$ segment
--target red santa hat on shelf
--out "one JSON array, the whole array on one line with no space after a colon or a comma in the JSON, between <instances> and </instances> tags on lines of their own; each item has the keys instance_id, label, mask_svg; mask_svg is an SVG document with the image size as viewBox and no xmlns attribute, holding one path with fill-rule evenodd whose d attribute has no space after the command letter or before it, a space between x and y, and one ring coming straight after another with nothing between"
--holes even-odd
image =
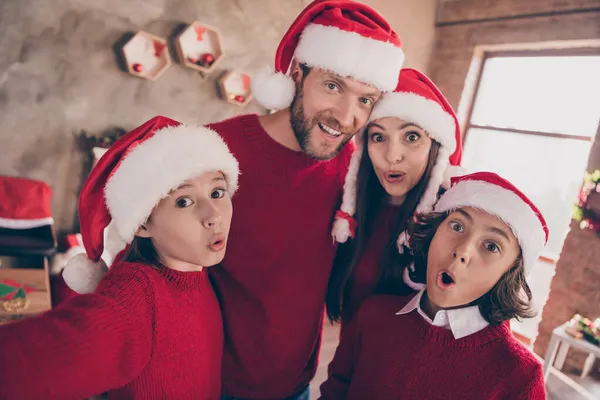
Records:
<instances>
[{"instance_id":1,"label":"red santa hat on shelf","mask_svg":"<svg viewBox=\"0 0 600 400\"><path fill-rule=\"evenodd\" d=\"M158 202L185 181L210 171L221 171L226 178L228 193L232 194L236 191L239 171L237 162L220 136L209 128L194 126L186 126L168 118L158 116L123 136L108 150L93 169L80 194L79 210L81 234L87 256L82 254L73 258L64 269L63 276L68 286L78 293L88 293L94 291L99 281L108 269L100 260L105 244L104 230L111 222L119 236L126 244L132 241L138 229L147 219Z\"/></svg>"},{"instance_id":2,"label":"red santa hat on shelf","mask_svg":"<svg viewBox=\"0 0 600 400\"><path fill-rule=\"evenodd\" d=\"M443 194L434 208L434 212L450 212L463 207L471 207L485 211L497 217L510 227L518 241L521 249L525 274L529 274L540 255L548 240L549 232L546 222L542 214L532 201L510 182L491 172L477 172L451 179L451 187ZM406 268L404 278L407 284L417 290L423 287L423 284L419 284L412 281Z\"/></svg>"},{"instance_id":3,"label":"red santa hat on shelf","mask_svg":"<svg viewBox=\"0 0 600 400\"><path fill-rule=\"evenodd\" d=\"M380 101L376 103L368 122L387 117L396 117L415 124L424 129L432 139L441 145L429 181L416 209L418 213L430 212L437 199L440 187L448 187L450 182L450 176L457 174L462 155L462 146L460 128L456 115L446 99L433 82L422 73L413 69L402 69L397 80L397 86L393 93L385 93ZM343 199L340 209L336 214L332 234L337 243L345 243L349 237L353 237L356 223L353 217L356 211L356 200L357 176L363 150L362 136L360 133L357 137L357 148L352 156L345 180ZM408 238L404 231L398 239L398 247L401 252Z\"/></svg>"},{"instance_id":4,"label":"red santa hat on shelf","mask_svg":"<svg viewBox=\"0 0 600 400\"><path fill-rule=\"evenodd\" d=\"M306 7L291 25L278 47L275 58L275 70L265 67L252 78L252 91L256 100L268 109L283 109L289 107L292 102L296 89L293 79L287 75L293 59L308 66L327 70L339 75L372 85L383 91L392 91L396 85L398 74L404 60L401 41L384 18L371 8L363 4L348 0L342 1L316 0Z\"/></svg>"},{"instance_id":5,"label":"red santa hat on shelf","mask_svg":"<svg viewBox=\"0 0 600 400\"><path fill-rule=\"evenodd\" d=\"M52 193L51 189L45 182L18 177L10 177L4 176L0 178L0 228L13 229L30 229L54 224L51 209L51 199Z\"/></svg>"}]
</instances>

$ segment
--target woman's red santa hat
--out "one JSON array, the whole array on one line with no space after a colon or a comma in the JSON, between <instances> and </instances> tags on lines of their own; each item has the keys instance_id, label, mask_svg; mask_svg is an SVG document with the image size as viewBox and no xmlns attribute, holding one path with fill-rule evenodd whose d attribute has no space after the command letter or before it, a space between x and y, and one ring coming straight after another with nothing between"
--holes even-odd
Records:
<instances>
[{"instance_id":1,"label":"woman's red santa hat","mask_svg":"<svg viewBox=\"0 0 600 400\"><path fill-rule=\"evenodd\" d=\"M530 273L548 240L549 230L546 222L542 214L532 201L510 182L496 174L491 172L478 172L462 176L451 178L451 188L446 191L435 206L434 212L451 212L462 207L470 207L482 210L497 217L510 227L518 241L522 254L524 270L526 275ZM407 284L415 289L420 289L423 285L412 281L406 268L404 278Z\"/></svg>"},{"instance_id":2,"label":"woman's red santa hat","mask_svg":"<svg viewBox=\"0 0 600 400\"><path fill-rule=\"evenodd\" d=\"M375 105L368 122L387 117L396 117L415 124L425 130L431 138L440 144L440 148L429 181L416 209L417 213L426 213L432 210L437 198L440 187L448 187L450 176L457 173L456 167L460 165L462 154L462 144L460 128L456 115L446 99L432 81L424 74L414 69L402 69L397 80L397 86L393 93L385 93ZM354 235L356 204L357 177L363 150L362 136L360 133L357 137L357 148L352 157L345 180L344 191L341 208L337 213L332 232L335 241L342 243ZM407 235L403 231L398 240L398 246L401 252L408 239Z\"/></svg>"},{"instance_id":3,"label":"woman's red santa hat","mask_svg":"<svg viewBox=\"0 0 600 400\"><path fill-rule=\"evenodd\" d=\"M288 74L292 60L312 67L327 70L341 76L372 85L383 91L393 91L397 83L397 77L404 60L401 41L384 18L373 9L363 4L351 1L316 0L305 8L293 23L278 46L275 59L275 70L265 67L252 78L252 91L256 100L268 109L284 109L290 106L296 91L294 81Z\"/></svg>"},{"instance_id":4,"label":"woman's red santa hat","mask_svg":"<svg viewBox=\"0 0 600 400\"><path fill-rule=\"evenodd\" d=\"M144 224L157 204L184 181L211 171L221 171L225 176L228 192L232 195L237 187L239 170L237 162L220 136L208 128L196 126L187 126L165 117L157 116L125 135L112 146L96 164L80 193L79 210L81 235L87 255L81 254L73 258L64 269L63 276L68 286L79 294L93 292L107 269L100 259L104 248L104 230L111 223L121 239L127 244L132 241L139 227Z\"/></svg>"}]
</instances>

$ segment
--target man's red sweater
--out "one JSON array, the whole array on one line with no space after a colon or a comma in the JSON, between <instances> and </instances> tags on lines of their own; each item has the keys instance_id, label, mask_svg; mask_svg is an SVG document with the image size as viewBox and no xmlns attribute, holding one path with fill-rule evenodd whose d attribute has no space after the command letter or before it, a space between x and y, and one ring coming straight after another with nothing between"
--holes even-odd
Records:
<instances>
[{"instance_id":1,"label":"man's red sweater","mask_svg":"<svg viewBox=\"0 0 600 400\"><path fill-rule=\"evenodd\" d=\"M81 399L109 391L109 398L122 399L219 399L221 386L221 363L223 340L221 316L218 303L206 272L179 272L165 268L158 270L144 264L117 262L101 282L96 293L76 296L39 317L0 327L0 399Z\"/></svg>"},{"instance_id":2,"label":"man's red sweater","mask_svg":"<svg viewBox=\"0 0 600 400\"><path fill-rule=\"evenodd\" d=\"M293 151L274 141L261 126L256 115L245 115L209 126L223 137L240 166L239 190L233 197L234 216L230 232L227 253L221 266L214 267L210 271L222 308L225 333L225 345L223 359L223 393L230 396L253 399L282 399L297 393L307 385L315 373L320 345L326 288L335 254L335 247L330 233L333 216L341 198L343 183L354 146L351 142L333 159L326 161L316 160L301 152Z\"/></svg>"},{"instance_id":3,"label":"man's red sweater","mask_svg":"<svg viewBox=\"0 0 600 400\"><path fill-rule=\"evenodd\" d=\"M395 315L409 301L411 297L387 296L374 296L366 301L355 318L343 331L341 342L329 367L329 378L321 387L322 400L346 399L350 400L379 399L446 399L451 400L486 399L537 400L545 399L545 390L541 365L529 351L514 339L506 324L491 326L461 339L455 339L451 330L434 326L425 321L416 311L403 315Z\"/></svg>"}]
</instances>

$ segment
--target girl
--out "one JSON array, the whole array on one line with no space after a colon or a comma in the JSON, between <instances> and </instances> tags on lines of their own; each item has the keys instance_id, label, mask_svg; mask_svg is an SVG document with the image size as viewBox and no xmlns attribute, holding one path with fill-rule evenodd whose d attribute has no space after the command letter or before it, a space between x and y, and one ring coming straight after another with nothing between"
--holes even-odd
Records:
<instances>
[{"instance_id":1,"label":"girl","mask_svg":"<svg viewBox=\"0 0 600 400\"><path fill-rule=\"evenodd\" d=\"M123 260L115 262L94 293L77 296L39 317L0 328L0 398L78 399L108 391L110 398L137 399L219 399L223 334L219 305L204 268L217 264L223 259L232 215L231 196L236 188L238 176L237 162L219 136L207 128L185 126L164 117L156 117L126 135L113 145L94 168L81 193L79 208L82 236L88 259L82 255L89 265L79 265L82 276L70 276L76 285L98 271L104 273L97 263L104 247L103 231L112 219L121 238L131 245Z\"/></svg>"},{"instance_id":2,"label":"girl","mask_svg":"<svg viewBox=\"0 0 600 400\"><path fill-rule=\"evenodd\" d=\"M420 215L410 226L410 247L415 256L415 274L427 284L418 294L410 297L376 295L365 302L355 319L344 329L339 346L329 368L329 378L321 387L322 399L534 399L545 399L545 393L541 366L534 356L510 335L509 319L531 316L531 293L525 279L547 241L548 232L544 218L530 200L511 184L493 173L481 172L453 179L451 188L442 196L433 213Z\"/></svg>"},{"instance_id":3,"label":"girl","mask_svg":"<svg viewBox=\"0 0 600 400\"><path fill-rule=\"evenodd\" d=\"M435 202L449 164L455 166L460 163L462 152L459 126L454 111L434 84L425 75L414 69L403 69L400 73L397 88L393 93L387 93L375 106L365 130L357 135L357 148L351 161L344 188L343 202L334 222L333 232L334 240L340 244L330 279L326 301L328 315L331 321L349 322L364 299L374 291L383 292L395 292L398 288L390 284L409 261L406 255L399 255L396 243L399 236L406 228L407 222L415 212L429 212Z\"/></svg>"}]
</instances>

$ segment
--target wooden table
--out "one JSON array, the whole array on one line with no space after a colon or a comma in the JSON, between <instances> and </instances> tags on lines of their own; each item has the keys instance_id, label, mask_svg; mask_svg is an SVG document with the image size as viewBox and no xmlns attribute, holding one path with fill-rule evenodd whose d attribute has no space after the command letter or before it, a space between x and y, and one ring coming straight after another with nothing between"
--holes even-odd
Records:
<instances>
[{"instance_id":1,"label":"wooden table","mask_svg":"<svg viewBox=\"0 0 600 400\"><path fill-rule=\"evenodd\" d=\"M581 377L584 378L590 371L594 362L596 357L600 358L600 347L593 344L583 339L577 339L565 332L569 324L566 323L553 330L552 336L544 358L544 363L543 368L545 381L549 375L551 366L555 364L555 368L560 370L563 366L565 360L570 346L589 353L584 365Z\"/></svg>"}]
</instances>

